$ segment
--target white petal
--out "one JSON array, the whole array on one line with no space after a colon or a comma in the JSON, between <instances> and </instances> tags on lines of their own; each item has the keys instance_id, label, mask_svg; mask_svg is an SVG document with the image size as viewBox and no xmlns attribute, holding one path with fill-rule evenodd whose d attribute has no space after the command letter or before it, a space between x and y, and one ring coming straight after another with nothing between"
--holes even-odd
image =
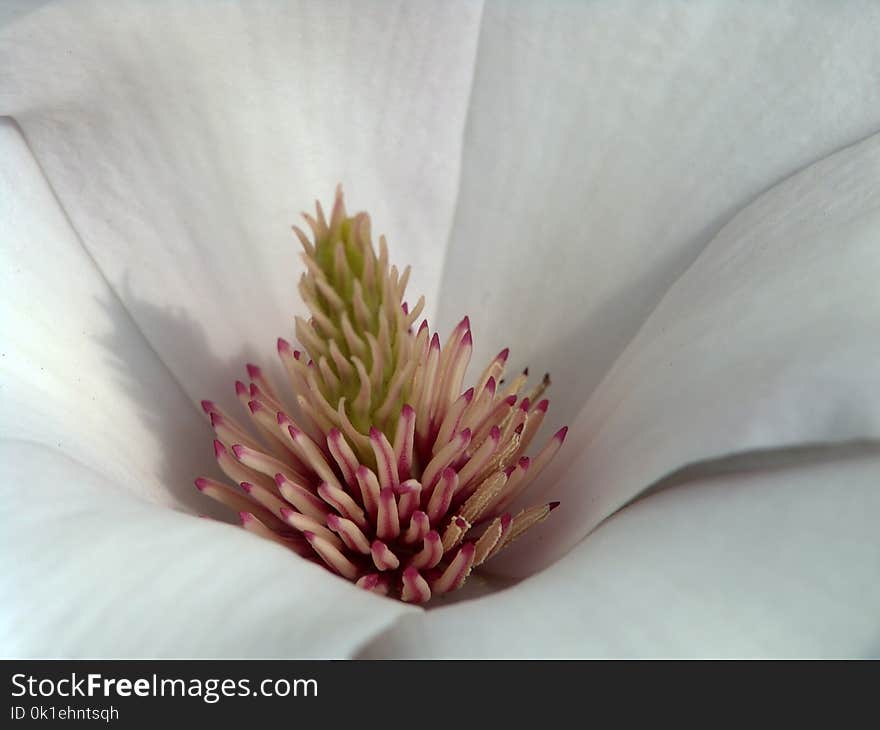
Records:
<instances>
[{"instance_id":1,"label":"white petal","mask_svg":"<svg viewBox=\"0 0 880 730\"><path fill-rule=\"evenodd\" d=\"M527 536L496 567L522 573L562 555L593 527L656 480L686 464L733 453L805 444L880 437L880 340L877 335L880 318L880 134L832 156L775 187L737 216L717 237L665 297L590 400L574 427L557 469L546 476L553 496L564 502L540 551L530 550L532 542Z\"/></svg>"},{"instance_id":2,"label":"white petal","mask_svg":"<svg viewBox=\"0 0 880 730\"><path fill-rule=\"evenodd\" d=\"M560 562L516 586L487 597L408 617L369 646L364 655L375 657L550 657L561 656L584 657L850 657L877 656L880 607L880 548L876 527L880 518L880 458L875 455L802 467L717 477L664 491L631 505L603 525Z\"/></svg>"},{"instance_id":3,"label":"white petal","mask_svg":"<svg viewBox=\"0 0 880 730\"><path fill-rule=\"evenodd\" d=\"M398 602L373 595L274 544L230 526L152 506L128 496L90 470L41 446L5 441L0 446L0 594L6 597L0 608L0 644L4 656L105 657L346 657L404 613L418 611Z\"/></svg>"},{"instance_id":4,"label":"white petal","mask_svg":"<svg viewBox=\"0 0 880 730\"><path fill-rule=\"evenodd\" d=\"M327 203L338 181L344 184L350 206L373 213L375 233L387 232L396 261L415 265L411 292L434 301L457 188L462 130L471 81L480 7L467 1L424 4L228 2L219 5L125 0L112 3L47 4L23 14L10 7L0 30L0 68L13 69L0 84L0 114L15 116L88 251L152 344L193 400L208 397L234 404L231 384L249 358L275 363L275 337L292 335L292 319L298 308L299 245L289 228L317 196Z\"/></svg>"},{"instance_id":5,"label":"white petal","mask_svg":"<svg viewBox=\"0 0 880 730\"><path fill-rule=\"evenodd\" d=\"M556 398L547 417L551 427L569 423L664 293L729 218L768 187L798 169L879 129L880 6L867 2L786 1L754 5L723 2L489 2L485 9L464 153L461 190L443 286L442 319L449 328L465 313L472 317L478 361L510 344L513 365L552 373Z\"/></svg>"},{"instance_id":6,"label":"white petal","mask_svg":"<svg viewBox=\"0 0 880 730\"><path fill-rule=\"evenodd\" d=\"M192 479L212 466L211 429L147 343L96 267L62 212L13 123L0 121L0 227L0 317L4 341L0 347L0 436L43 443L72 457L152 501L168 505L188 505L211 511L192 486Z\"/></svg>"}]
</instances>

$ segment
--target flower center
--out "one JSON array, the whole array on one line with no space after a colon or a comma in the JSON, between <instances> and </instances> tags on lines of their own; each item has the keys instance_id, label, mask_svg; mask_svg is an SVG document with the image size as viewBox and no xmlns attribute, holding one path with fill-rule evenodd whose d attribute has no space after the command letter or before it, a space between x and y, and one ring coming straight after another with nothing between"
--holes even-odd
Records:
<instances>
[{"instance_id":1,"label":"flower center","mask_svg":"<svg viewBox=\"0 0 880 730\"><path fill-rule=\"evenodd\" d=\"M315 216L304 214L313 238L296 228L306 268L298 288L312 315L309 321L296 317L295 332L303 352L279 338L277 348L296 398L290 406L258 366L247 364L249 384L238 381L234 386L254 429L250 431L210 401L201 402L216 434L214 448L219 467L239 488L204 477L195 480L197 489L239 512L243 528L279 543L372 591L418 603L460 587L471 572L548 516L558 503L543 504L512 512L521 496L561 447L568 429L563 428L532 458L525 455L545 416L549 401L540 398L551 382L547 375L527 393L528 369L505 384L503 376L509 350L502 350L488 365L473 386L461 392L473 345L469 319L465 316L442 345L425 320L413 328L424 306L424 297L411 308L404 298L409 272L390 265L386 240L380 236L378 257L373 246L367 213L347 217L339 188L329 222L318 202Z\"/></svg>"}]
</instances>

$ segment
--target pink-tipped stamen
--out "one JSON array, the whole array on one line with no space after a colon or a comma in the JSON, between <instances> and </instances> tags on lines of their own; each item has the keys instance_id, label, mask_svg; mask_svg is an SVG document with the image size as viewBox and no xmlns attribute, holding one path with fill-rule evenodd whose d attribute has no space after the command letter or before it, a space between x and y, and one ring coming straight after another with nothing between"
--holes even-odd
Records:
<instances>
[{"instance_id":1,"label":"pink-tipped stamen","mask_svg":"<svg viewBox=\"0 0 880 730\"><path fill-rule=\"evenodd\" d=\"M374 564L379 571L383 571L396 570L400 564L400 560L385 543L379 540L375 540L371 545L371 554Z\"/></svg>"}]
</instances>

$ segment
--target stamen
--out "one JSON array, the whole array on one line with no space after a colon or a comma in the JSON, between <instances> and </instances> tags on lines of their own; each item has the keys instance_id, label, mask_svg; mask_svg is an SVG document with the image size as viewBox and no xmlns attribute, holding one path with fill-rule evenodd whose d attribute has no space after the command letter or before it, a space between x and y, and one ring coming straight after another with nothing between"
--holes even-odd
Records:
<instances>
[{"instance_id":1,"label":"stamen","mask_svg":"<svg viewBox=\"0 0 880 730\"><path fill-rule=\"evenodd\" d=\"M473 543L465 543L459 550L455 557L438 579L434 581L431 587L434 594L442 594L460 587L467 577L473 564L475 556L475 547Z\"/></svg>"},{"instance_id":2,"label":"stamen","mask_svg":"<svg viewBox=\"0 0 880 730\"><path fill-rule=\"evenodd\" d=\"M212 498L237 512L247 512L252 513L261 521L272 529L277 531L284 528L284 523L268 509L241 494L224 484L205 477L201 477L195 480L195 486L202 493Z\"/></svg>"},{"instance_id":3,"label":"stamen","mask_svg":"<svg viewBox=\"0 0 880 730\"><path fill-rule=\"evenodd\" d=\"M386 487L381 490L379 500L377 522L377 537L383 540L388 540L396 538L400 533L399 517L397 504L395 500L394 491L392 487Z\"/></svg>"},{"instance_id":4,"label":"stamen","mask_svg":"<svg viewBox=\"0 0 880 730\"><path fill-rule=\"evenodd\" d=\"M379 540L375 540L371 546L371 553L373 561L377 569L381 571L395 570L399 567L400 563L398 558L385 543Z\"/></svg>"},{"instance_id":5,"label":"stamen","mask_svg":"<svg viewBox=\"0 0 880 730\"><path fill-rule=\"evenodd\" d=\"M403 571L402 578L403 590L402 588L401 599L406 602L417 603L425 603L431 598L431 590L427 582L415 567L408 567Z\"/></svg>"},{"instance_id":6,"label":"stamen","mask_svg":"<svg viewBox=\"0 0 880 730\"><path fill-rule=\"evenodd\" d=\"M361 465L356 471L356 477L360 490L363 504L372 521L376 521L378 514L378 506L380 494L380 486L377 478L375 474L365 466Z\"/></svg>"},{"instance_id":7,"label":"stamen","mask_svg":"<svg viewBox=\"0 0 880 730\"><path fill-rule=\"evenodd\" d=\"M283 519L281 510L285 508L285 504L272 491L261 486L247 482L242 482L240 486L244 492L250 496L255 501L271 511L277 518Z\"/></svg>"},{"instance_id":8,"label":"stamen","mask_svg":"<svg viewBox=\"0 0 880 730\"><path fill-rule=\"evenodd\" d=\"M404 405L401 411L395 437L394 452L399 478L405 480L409 479L412 473L414 436L416 418L414 409L408 405Z\"/></svg>"},{"instance_id":9,"label":"stamen","mask_svg":"<svg viewBox=\"0 0 880 730\"><path fill-rule=\"evenodd\" d=\"M330 511L324 502L306 488L288 479L283 473L275 474L275 480L281 494L285 500L295 507L298 511L323 523Z\"/></svg>"},{"instance_id":10,"label":"stamen","mask_svg":"<svg viewBox=\"0 0 880 730\"><path fill-rule=\"evenodd\" d=\"M335 487L326 483L322 483L317 490L320 497L327 503L336 509L340 514L356 523L360 528L365 528L368 523L365 514L359 505L344 491L340 487ZM381 497L380 499L380 510L381 508Z\"/></svg>"},{"instance_id":11,"label":"stamen","mask_svg":"<svg viewBox=\"0 0 880 730\"><path fill-rule=\"evenodd\" d=\"M346 558L344 554L329 541L310 531L305 531L303 535L315 551L329 567L350 580L357 578L359 572L357 566Z\"/></svg>"},{"instance_id":12,"label":"stamen","mask_svg":"<svg viewBox=\"0 0 880 730\"><path fill-rule=\"evenodd\" d=\"M343 544L341 540L337 536L321 523L310 517L287 507L281 508L281 515L285 522L301 533L310 532L322 537L339 549ZM335 515L328 515L328 524Z\"/></svg>"},{"instance_id":13,"label":"stamen","mask_svg":"<svg viewBox=\"0 0 880 730\"><path fill-rule=\"evenodd\" d=\"M426 511L429 519L432 523L436 523L442 516L446 514L459 483L458 475L452 468L446 468L442 473L439 481L432 493Z\"/></svg>"},{"instance_id":14,"label":"stamen","mask_svg":"<svg viewBox=\"0 0 880 730\"><path fill-rule=\"evenodd\" d=\"M370 554L371 547L368 539L357 525L352 521L334 514L330 514L327 518L327 524L330 529L339 534L345 544L350 550L366 555Z\"/></svg>"},{"instance_id":15,"label":"stamen","mask_svg":"<svg viewBox=\"0 0 880 730\"><path fill-rule=\"evenodd\" d=\"M410 564L418 569L425 569L432 568L438 564L442 558L444 553L441 539L436 530L431 530L424 538L422 550L415 554L411 560Z\"/></svg>"},{"instance_id":16,"label":"stamen","mask_svg":"<svg viewBox=\"0 0 880 730\"><path fill-rule=\"evenodd\" d=\"M362 576L355 584L366 590L382 595L387 595L388 591L388 581L384 577L376 573L373 573Z\"/></svg>"},{"instance_id":17,"label":"stamen","mask_svg":"<svg viewBox=\"0 0 880 730\"><path fill-rule=\"evenodd\" d=\"M411 516L410 524L403 538L404 545L412 545L416 544L423 539L430 529L430 522L426 513L422 511L418 510Z\"/></svg>"},{"instance_id":18,"label":"stamen","mask_svg":"<svg viewBox=\"0 0 880 730\"><path fill-rule=\"evenodd\" d=\"M418 481L414 479L410 479L400 484L396 491L398 498L398 510L400 523L406 522L420 505L421 487Z\"/></svg>"}]
</instances>

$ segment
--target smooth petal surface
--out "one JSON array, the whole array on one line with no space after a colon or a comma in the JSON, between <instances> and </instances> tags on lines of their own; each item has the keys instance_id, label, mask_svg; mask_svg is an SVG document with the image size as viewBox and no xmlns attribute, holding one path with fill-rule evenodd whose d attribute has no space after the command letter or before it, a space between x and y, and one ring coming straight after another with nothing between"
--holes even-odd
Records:
<instances>
[{"instance_id":1,"label":"smooth petal surface","mask_svg":"<svg viewBox=\"0 0 880 730\"><path fill-rule=\"evenodd\" d=\"M755 3L622 0L618 2L488 2L485 7L466 134L459 201L442 288L442 320L447 328L468 313L474 328L477 363L509 344L513 365L552 373L556 397L547 418L548 434L572 419L669 287L729 219L764 190L800 168L880 129L880 43L880 6L871 2L781 1Z\"/></svg>"},{"instance_id":2,"label":"smooth petal surface","mask_svg":"<svg viewBox=\"0 0 880 730\"><path fill-rule=\"evenodd\" d=\"M565 503L538 551L528 535L493 567L521 575L563 555L592 528L655 481L687 464L734 453L816 443L880 437L880 340L877 335L880 318L880 134L832 156L783 182L740 213L716 238L665 297L592 397L569 435L569 467L562 462L546 476L550 496Z\"/></svg>"},{"instance_id":3,"label":"smooth petal surface","mask_svg":"<svg viewBox=\"0 0 880 730\"><path fill-rule=\"evenodd\" d=\"M0 592L7 598L0 613L0 644L3 656L107 657L347 657L400 616L417 610L362 590L277 545L227 525L153 506L131 497L89 469L46 448L8 440L0 445Z\"/></svg>"},{"instance_id":4,"label":"smooth petal surface","mask_svg":"<svg viewBox=\"0 0 880 730\"><path fill-rule=\"evenodd\" d=\"M875 657L880 653L880 581L880 549L876 527L880 518L880 458L875 455L796 468L772 469L700 480L645 498L614 516L558 563L516 586L484 598L407 617L368 647L363 655L374 658L399 657Z\"/></svg>"},{"instance_id":5,"label":"smooth petal surface","mask_svg":"<svg viewBox=\"0 0 880 730\"><path fill-rule=\"evenodd\" d=\"M53 195L14 124L0 120L0 260L0 319L3 335L0 357L0 437L41 443L69 456L155 503L210 511L214 508L192 488L192 478L212 465L209 426L147 342L96 267ZM2 490L31 489L26 482L0 484Z\"/></svg>"},{"instance_id":6,"label":"smooth petal surface","mask_svg":"<svg viewBox=\"0 0 880 730\"><path fill-rule=\"evenodd\" d=\"M480 6L473 2L361 3L272 2L218 3L209 0L92 2L6 3L0 11L0 68L13 70L0 81L0 113L15 117L86 249L145 335L191 399L212 398L233 407L231 384L247 359L275 362L274 339L293 332L293 315L304 311L295 287L300 272L299 247L289 227L314 198L329 199L337 182L343 182L351 206L372 212L377 233L387 232L397 261L414 265L411 293L424 293L434 305L457 186L461 138L472 73Z\"/></svg>"}]
</instances>

